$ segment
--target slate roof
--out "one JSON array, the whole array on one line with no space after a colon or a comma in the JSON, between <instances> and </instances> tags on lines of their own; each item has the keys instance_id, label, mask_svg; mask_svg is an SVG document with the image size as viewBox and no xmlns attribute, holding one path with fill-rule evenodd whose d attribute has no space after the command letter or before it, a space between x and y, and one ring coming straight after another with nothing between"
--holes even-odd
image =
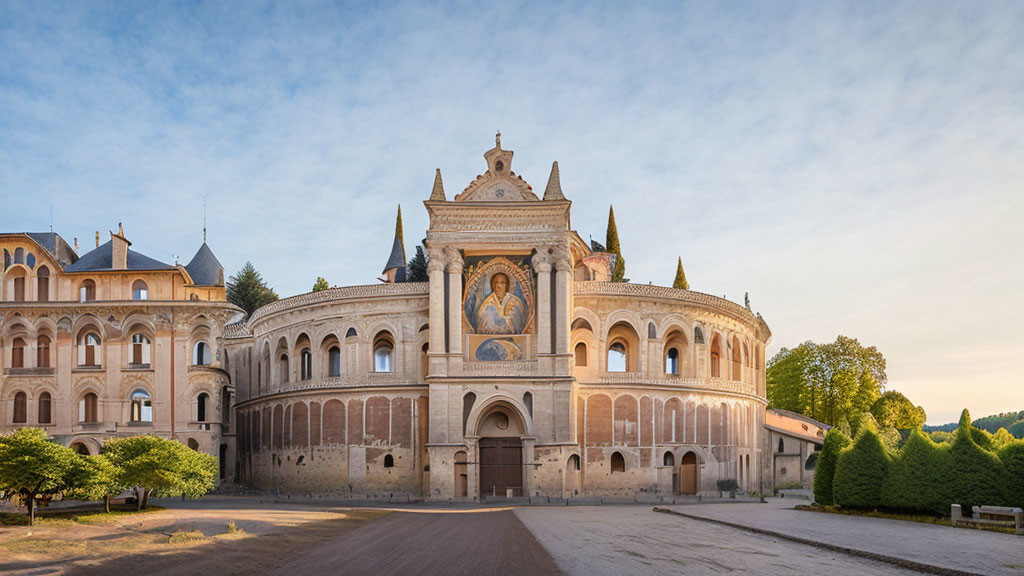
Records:
<instances>
[{"instance_id":1,"label":"slate roof","mask_svg":"<svg viewBox=\"0 0 1024 576\"><path fill-rule=\"evenodd\" d=\"M404 247L399 236L396 234L390 256L384 269L384 272L396 268L404 268L406 265Z\"/></svg>"},{"instance_id":2,"label":"slate roof","mask_svg":"<svg viewBox=\"0 0 1024 576\"><path fill-rule=\"evenodd\" d=\"M73 249L58 234L51 232L32 233L26 232L21 234L30 238L42 247L63 267L65 267L75 262L78 258Z\"/></svg>"},{"instance_id":3,"label":"slate roof","mask_svg":"<svg viewBox=\"0 0 1024 576\"><path fill-rule=\"evenodd\" d=\"M190 262L185 267L192 279L195 285L206 286L219 286L224 284L223 267L205 241Z\"/></svg>"},{"instance_id":4,"label":"slate roof","mask_svg":"<svg viewBox=\"0 0 1024 576\"><path fill-rule=\"evenodd\" d=\"M80 257L75 263L65 267L65 272L84 272L113 270L112 263L112 240L104 244ZM127 270L174 270L174 266L156 260L129 249L127 251Z\"/></svg>"}]
</instances>

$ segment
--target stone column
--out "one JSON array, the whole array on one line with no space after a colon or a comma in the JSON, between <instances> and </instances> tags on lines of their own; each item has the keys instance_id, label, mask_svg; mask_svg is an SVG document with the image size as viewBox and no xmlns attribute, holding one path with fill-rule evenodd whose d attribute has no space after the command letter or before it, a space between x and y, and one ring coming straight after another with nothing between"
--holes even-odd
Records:
<instances>
[{"instance_id":1,"label":"stone column","mask_svg":"<svg viewBox=\"0 0 1024 576\"><path fill-rule=\"evenodd\" d=\"M428 353L429 363L428 374L432 376L444 375L443 368L444 364L443 360L439 362L434 360L446 352L445 346L444 287L444 271L445 267L444 256L441 250L432 248L428 250L429 260L428 266L429 282L429 344Z\"/></svg>"},{"instance_id":2,"label":"stone column","mask_svg":"<svg viewBox=\"0 0 1024 576\"><path fill-rule=\"evenodd\" d=\"M448 316L448 329L449 341L448 352L452 355L462 355L462 275L464 263L462 256L456 248L450 247L445 250L448 278L448 299L449 303Z\"/></svg>"},{"instance_id":3,"label":"stone column","mask_svg":"<svg viewBox=\"0 0 1024 576\"><path fill-rule=\"evenodd\" d=\"M551 285L550 278L552 267L546 248L538 248L537 254L532 257L532 264L537 273L537 290L536 309L535 313L537 334L537 350L540 355L552 353L551 332L551 324L552 319L550 315L551 305L551 299L550 289Z\"/></svg>"},{"instance_id":4,"label":"stone column","mask_svg":"<svg viewBox=\"0 0 1024 576\"><path fill-rule=\"evenodd\" d=\"M555 269L555 295L556 317L551 320L555 323L555 333L554 354L569 356L569 326L572 314L569 307L572 267L571 257L566 249L555 253L554 265Z\"/></svg>"}]
</instances>

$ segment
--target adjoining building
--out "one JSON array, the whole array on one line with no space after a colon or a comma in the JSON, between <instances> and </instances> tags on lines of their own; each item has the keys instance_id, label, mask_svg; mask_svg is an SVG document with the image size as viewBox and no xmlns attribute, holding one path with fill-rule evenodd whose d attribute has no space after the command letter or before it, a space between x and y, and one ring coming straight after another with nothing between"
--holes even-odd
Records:
<instances>
[{"instance_id":1,"label":"adjoining building","mask_svg":"<svg viewBox=\"0 0 1024 576\"><path fill-rule=\"evenodd\" d=\"M167 264L134 251L120 226L102 246L97 231L94 249L78 257L78 239L73 248L56 233L0 233L3 266L0 282L0 431L8 432L24 426L41 427L57 440L85 454L97 454L108 438L149 433L177 439L191 447L219 457L221 480L232 480L235 459L232 420L233 391L227 370L231 367L227 352L221 349L222 327L241 314L241 310L226 302L223 269L205 241L187 266Z\"/></svg>"},{"instance_id":2,"label":"adjoining building","mask_svg":"<svg viewBox=\"0 0 1024 576\"><path fill-rule=\"evenodd\" d=\"M225 326L220 347L233 360L227 370L236 395L238 478L259 488L336 493L347 497L477 500L496 496L557 497L659 495L717 492L717 480L732 479L744 490L757 490L769 464L764 457L765 348L772 334L761 317L728 300L692 291L609 281L613 256L584 241L570 226L570 202L563 194L556 162L541 197L512 168L513 151L503 149L499 139L485 154L486 170L449 201L438 170L426 207L430 221L425 243L429 257L427 282L410 282L400 235L396 234L381 284L333 288L277 301L256 311L247 322Z\"/></svg>"},{"instance_id":3,"label":"adjoining building","mask_svg":"<svg viewBox=\"0 0 1024 576\"><path fill-rule=\"evenodd\" d=\"M766 443L769 448L766 452L770 454L770 477L766 478L765 486L768 491L773 492L784 489L797 489L812 490L814 474L818 454L822 448L825 434L831 427L807 416L786 410L776 409L767 409L765 416Z\"/></svg>"}]
</instances>

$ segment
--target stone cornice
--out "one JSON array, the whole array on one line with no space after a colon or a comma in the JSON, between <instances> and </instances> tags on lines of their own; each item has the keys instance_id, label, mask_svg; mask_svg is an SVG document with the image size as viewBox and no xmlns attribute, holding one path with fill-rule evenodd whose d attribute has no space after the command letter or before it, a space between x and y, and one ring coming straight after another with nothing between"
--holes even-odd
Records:
<instances>
[{"instance_id":1,"label":"stone cornice","mask_svg":"<svg viewBox=\"0 0 1024 576\"><path fill-rule=\"evenodd\" d=\"M429 297L429 286L427 282L409 283L390 283L332 288L320 291L307 293L279 300L262 307L254 312L248 323L249 329L256 323L267 319L277 314L300 308L348 300L383 298Z\"/></svg>"},{"instance_id":2,"label":"stone cornice","mask_svg":"<svg viewBox=\"0 0 1024 576\"><path fill-rule=\"evenodd\" d=\"M428 235L444 234L457 236L464 235L476 235L482 232L504 234L511 232L569 232L569 210L571 201L528 201L503 203L489 202L468 202L464 203L425 201L430 221Z\"/></svg>"},{"instance_id":3,"label":"stone cornice","mask_svg":"<svg viewBox=\"0 0 1024 576\"><path fill-rule=\"evenodd\" d=\"M771 333L763 319L740 305L722 298L699 292L644 284L586 281L574 282L574 297L591 295L649 299L678 302L697 306L732 317L749 325L753 329L764 334L764 342L770 338Z\"/></svg>"}]
</instances>

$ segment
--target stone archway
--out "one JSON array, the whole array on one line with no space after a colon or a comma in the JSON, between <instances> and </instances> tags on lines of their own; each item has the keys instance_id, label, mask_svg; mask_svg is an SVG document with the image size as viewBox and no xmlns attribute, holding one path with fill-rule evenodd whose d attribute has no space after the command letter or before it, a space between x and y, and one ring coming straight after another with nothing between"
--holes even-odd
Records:
<instances>
[{"instance_id":1,"label":"stone archway","mask_svg":"<svg viewBox=\"0 0 1024 576\"><path fill-rule=\"evenodd\" d=\"M523 471L523 438L526 428L518 410L501 402L492 405L482 412L476 428L479 439L477 443L479 470L479 494L481 499L489 497L524 496Z\"/></svg>"},{"instance_id":2,"label":"stone archway","mask_svg":"<svg viewBox=\"0 0 1024 576\"><path fill-rule=\"evenodd\" d=\"M698 474L699 472L699 461L697 455L691 451L685 454L680 461L678 485L680 494L697 494L699 490Z\"/></svg>"}]
</instances>

